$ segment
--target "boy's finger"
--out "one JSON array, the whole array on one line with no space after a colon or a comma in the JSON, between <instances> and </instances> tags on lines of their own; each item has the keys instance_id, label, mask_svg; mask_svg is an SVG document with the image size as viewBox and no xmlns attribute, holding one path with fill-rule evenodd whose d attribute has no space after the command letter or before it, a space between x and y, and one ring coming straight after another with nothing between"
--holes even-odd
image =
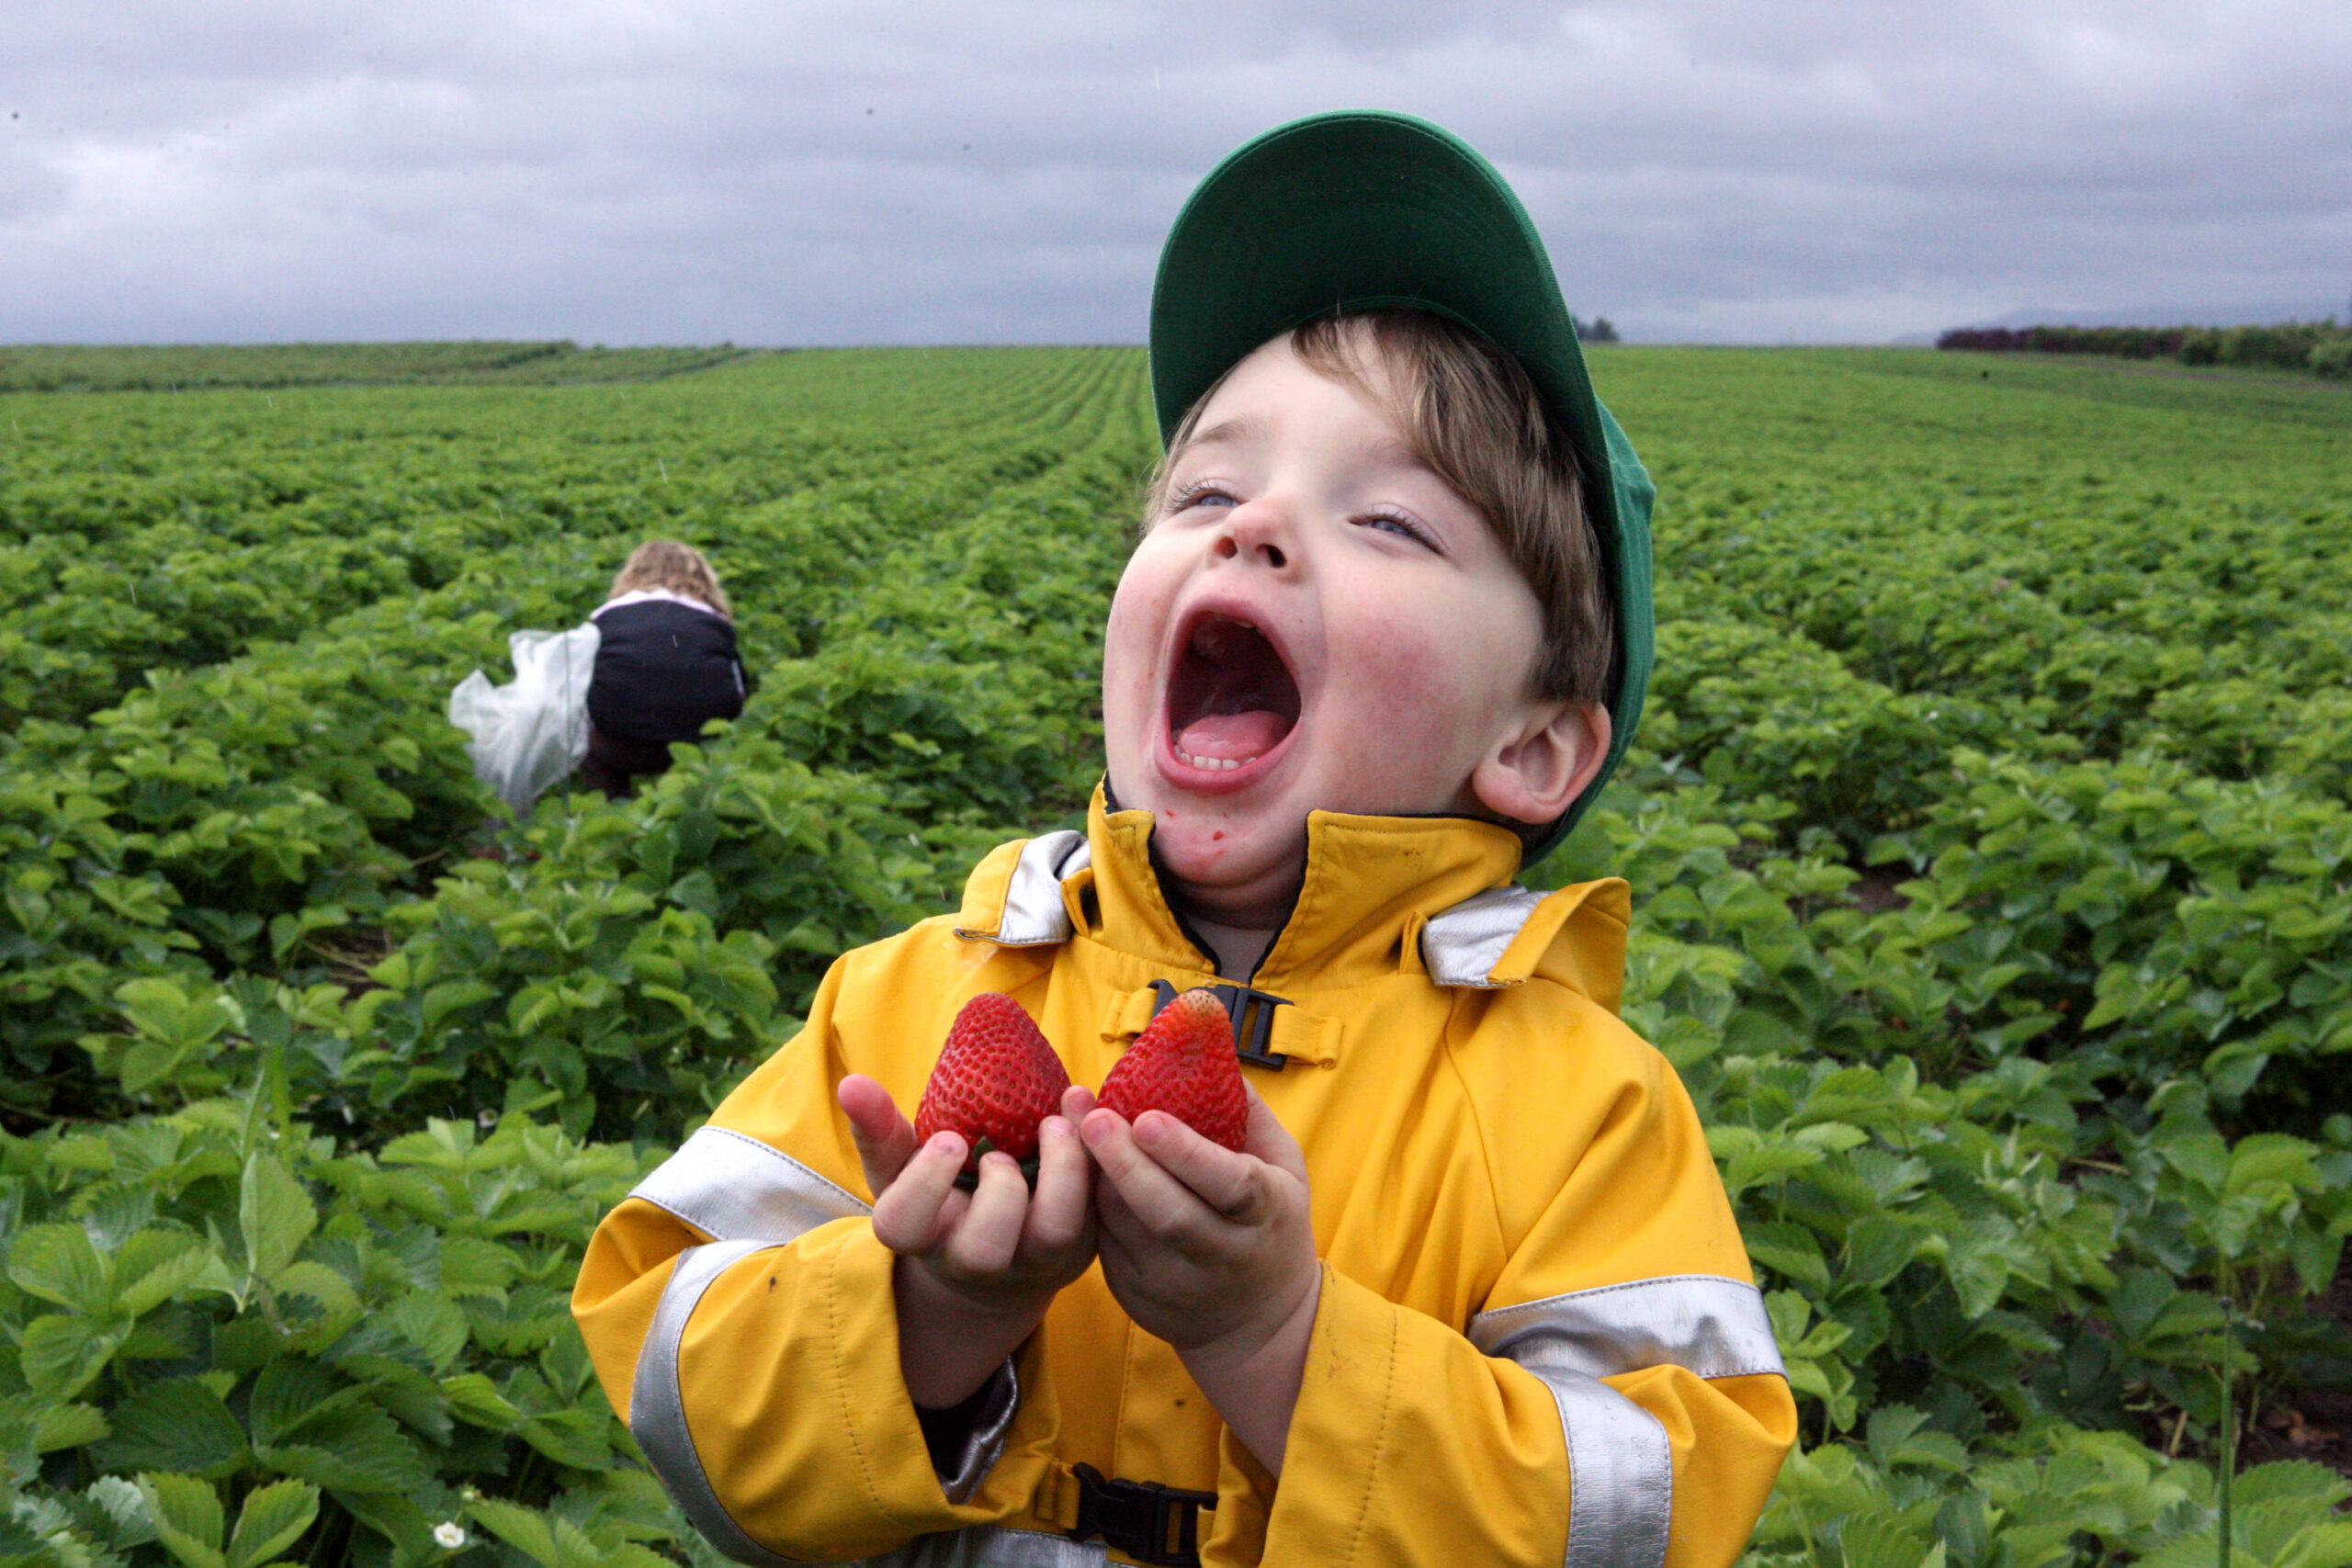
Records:
<instances>
[{"instance_id":1,"label":"boy's finger","mask_svg":"<svg viewBox=\"0 0 2352 1568\"><path fill-rule=\"evenodd\" d=\"M1106 1233L1114 1229L1123 1227L1132 1230L1136 1223L1132 1211L1114 1183L1105 1178L1093 1180L1091 1204L1100 1232Z\"/></svg>"},{"instance_id":2,"label":"boy's finger","mask_svg":"<svg viewBox=\"0 0 2352 1568\"><path fill-rule=\"evenodd\" d=\"M1030 1201L1026 1235L1034 1244L1058 1251L1081 1240L1091 1211L1088 1158L1072 1125L1057 1115L1041 1122L1038 1179Z\"/></svg>"},{"instance_id":3,"label":"boy's finger","mask_svg":"<svg viewBox=\"0 0 2352 1568\"><path fill-rule=\"evenodd\" d=\"M911 1124L902 1115L886 1089L871 1077L854 1074L843 1077L837 1089L837 1098L843 1110L864 1169L871 1196L878 1197L896 1179L915 1152L917 1142Z\"/></svg>"},{"instance_id":4,"label":"boy's finger","mask_svg":"<svg viewBox=\"0 0 2352 1568\"><path fill-rule=\"evenodd\" d=\"M1106 1185L1114 1190L1140 1226L1164 1240L1178 1241L1196 1234L1209 1219L1204 1201L1136 1144L1132 1128L1117 1112L1097 1108L1080 1128Z\"/></svg>"},{"instance_id":5,"label":"boy's finger","mask_svg":"<svg viewBox=\"0 0 2352 1568\"><path fill-rule=\"evenodd\" d=\"M1164 1243L1146 1227L1109 1179L1098 1179L1095 1184L1096 1246L1107 1270L1119 1267L1137 1267L1145 1260L1164 1261L1168 1253Z\"/></svg>"},{"instance_id":6,"label":"boy's finger","mask_svg":"<svg viewBox=\"0 0 2352 1568\"><path fill-rule=\"evenodd\" d=\"M963 1138L953 1133L942 1132L921 1147L876 1199L872 1218L876 1238L894 1252L918 1256L930 1252L938 1240L951 1196L956 1195L955 1180L967 1155Z\"/></svg>"},{"instance_id":7,"label":"boy's finger","mask_svg":"<svg viewBox=\"0 0 2352 1568\"><path fill-rule=\"evenodd\" d=\"M1097 1231L1098 1254L1103 1268L1105 1282L1116 1297L1122 1288L1121 1280L1140 1273L1146 1255L1158 1250L1158 1244L1147 1234L1135 1229L1131 1216L1116 1222L1105 1214Z\"/></svg>"},{"instance_id":8,"label":"boy's finger","mask_svg":"<svg viewBox=\"0 0 2352 1568\"><path fill-rule=\"evenodd\" d=\"M1080 1125L1097 1104L1096 1097L1091 1089L1083 1085L1072 1084L1064 1090L1061 1100L1060 1112L1074 1129Z\"/></svg>"},{"instance_id":9,"label":"boy's finger","mask_svg":"<svg viewBox=\"0 0 2352 1568\"><path fill-rule=\"evenodd\" d=\"M1254 1086L1244 1080L1244 1087L1250 1108L1245 1135L1245 1151L1295 1177L1303 1183L1309 1181L1307 1168L1301 1147L1261 1099Z\"/></svg>"},{"instance_id":10,"label":"boy's finger","mask_svg":"<svg viewBox=\"0 0 2352 1568\"><path fill-rule=\"evenodd\" d=\"M1224 1148L1162 1111L1146 1111L1132 1126L1133 1138L1148 1156L1216 1212L1238 1222L1249 1223L1262 1206L1255 1163L1247 1156Z\"/></svg>"},{"instance_id":11,"label":"boy's finger","mask_svg":"<svg viewBox=\"0 0 2352 1568\"><path fill-rule=\"evenodd\" d=\"M977 1277L1001 1273L1012 1261L1020 1242L1028 1202L1027 1186L1015 1159L1001 1151L992 1151L980 1160L978 1182L969 1204L948 1235L944 1250L945 1261L959 1271Z\"/></svg>"}]
</instances>

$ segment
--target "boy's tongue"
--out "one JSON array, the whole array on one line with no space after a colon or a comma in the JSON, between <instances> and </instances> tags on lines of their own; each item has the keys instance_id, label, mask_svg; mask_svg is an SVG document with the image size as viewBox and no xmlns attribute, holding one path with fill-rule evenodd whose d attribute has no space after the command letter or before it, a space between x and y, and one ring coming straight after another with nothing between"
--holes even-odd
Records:
<instances>
[{"instance_id":1,"label":"boy's tongue","mask_svg":"<svg viewBox=\"0 0 2352 1568\"><path fill-rule=\"evenodd\" d=\"M1216 769L1231 769L1275 750L1299 720L1300 704L1296 682L1273 644L1255 627L1236 617L1211 613L1197 618L1172 674L1169 700L1174 747L1194 763Z\"/></svg>"},{"instance_id":2,"label":"boy's tongue","mask_svg":"<svg viewBox=\"0 0 2352 1568\"><path fill-rule=\"evenodd\" d=\"M1194 759L1243 761L1265 753L1279 742L1292 722L1274 712L1261 707L1240 712L1205 715L1190 722L1177 737L1177 748Z\"/></svg>"}]
</instances>

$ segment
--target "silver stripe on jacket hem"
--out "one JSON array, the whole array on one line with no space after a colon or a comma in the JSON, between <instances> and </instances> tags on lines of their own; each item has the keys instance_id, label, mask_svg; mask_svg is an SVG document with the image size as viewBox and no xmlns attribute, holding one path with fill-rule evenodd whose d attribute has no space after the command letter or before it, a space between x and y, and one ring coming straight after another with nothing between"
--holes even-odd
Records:
<instances>
[{"instance_id":1,"label":"silver stripe on jacket hem","mask_svg":"<svg viewBox=\"0 0 2352 1568\"><path fill-rule=\"evenodd\" d=\"M1001 1454L1006 1435L1020 1402L1020 1386L1013 1360L1009 1358L990 1377L988 1393L971 1429L960 1443L951 1469L936 1471L943 1491L950 1504L965 1504Z\"/></svg>"},{"instance_id":2,"label":"silver stripe on jacket hem","mask_svg":"<svg viewBox=\"0 0 2352 1568\"><path fill-rule=\"evenodd\" d=\"M1598 1379L1671 1363L1706 1379L1768 1373L1786 1375L1759 1290L1752 1284L1723 1276L1696 1274L1658 1277L1577 1292L1477 1314L1469 1324L1466 1335L1484 1354L1509 1358L1529 1367L1562 1370Z\"/></svg>"},{"instance_id":3,"label":"silver stripe on jacket hem","mask_svg":"<svg viewBox=\"0 0 2352 1568\"><path fill-rule=\"evenodd\" d=\"M1492 989L1500 987L1490 975L1545 895L1513 885L1479 893L1431 917L1423 928L1420 942L1424 965L1432 982L1441 987Z\"/></svg>"},{"instance_id":4,"label":"silver stripe on jacket hem","mask_svg":"<svg viewBox=\"0 0 2352 1568\"><path fill-rule=\"evenodd\" d=\"M869 1205L795 1158L752 1136L724 1128L705 1125L632 1191L631 1196L650 1201L718 1241L754 1240L785 1243L829 1221L871 1213Z\"/></svg>"},{"instance_id":5,"label":"silver stripe on jacket hem","mask_svg":"<svg viewBox=\"0 0 2352 1568\"><path fill-rule=\"evenodd\" d=\"M1657 1417L1608 1385L1577 1372L1547 1368L1529 1368L1554 1393L1564 1429L1570 1483L1570 1518L1563 1568L1661 1568L1668 1541L1673 1488L1671 1449L1665 1428Z\"/></svg>"},{"instance_id":6,"label":"silver stripe on jacket hem","mask_svg":"<svg viewBox=\"0 0 2352 1568\"><path fill-rule=\"evenodd\" d=\"M1074 929L1062 900L1062 882L1091 864L1091 847L1083 832L1063 829L1039 836L1023 846L1010 879L995 931L959 929L956 935L970 940L984 940L1000 946L1048 945L1069 940Z\"/></svg>"},{"instance_id":7,"label":"silver stripe on jacket hem","mask_svg":"<svg viewBox=\"0 0 2352 1568\"><path fill-rule=\"evenodd\" d=\"M680 1347L692 1313L713 1280L730 1265L775 1244L757 1240L733 1240L688 1248L680 1254L658 1303L633 1376L629 1427L654 1472L663 1483L688 1519L717 1550L737 1562L769 1568L797 1562L768 1551L748 1535L721 1504L695 1451L686 1422L679 1374Z\"/></svg>"}]
</instances>

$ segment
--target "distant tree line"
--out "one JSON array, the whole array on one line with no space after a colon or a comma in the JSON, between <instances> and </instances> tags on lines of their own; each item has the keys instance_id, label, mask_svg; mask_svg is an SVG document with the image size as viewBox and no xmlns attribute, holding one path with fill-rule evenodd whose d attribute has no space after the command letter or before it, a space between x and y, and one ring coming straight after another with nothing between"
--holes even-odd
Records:
<instances>
[{"instance_id":1,"label":"distant tree line","mask_svg":"<svg viewBox=\"0 0 2352 1568\"><path fill-rule=\"evenodd\" d=\"M2352 378L2352 328L2339 327L2332 317L2317 321L2220 328L2092 327L2038 325L2018 329L1997 328L1953 329L1939 335L1938 349L1969 351L2096 355L2137 359L2171 358L2187 365L2223 365L2297 370L2337 378Z\"/></svg>"},{"instance_id":2,"label":"distant tree line","mask_svg":"<svg viewBox=\"0 0 2352 1568\"><path fill-rule=\"evenodd\" d=\"M570 341L466 341L220 345L0 345L0 392L187 390L223 388L266 389L312 386L493 384L548 385L643 380L684 373L741 356L735 347L583 348Z\"/></svg>"},{"instance_id":3,"label":"distant tree line","mask_svg":"<svg viewBox=\"0 0 2352 1568\"><path fill-rule=\"evenodd\" d=\"M1587 343L1615 344L1621 340L1618 332L1605 316L1598 316L1589 321L1572 316L1570 321L1579 341Z\"/></svg>"}]
</instances>

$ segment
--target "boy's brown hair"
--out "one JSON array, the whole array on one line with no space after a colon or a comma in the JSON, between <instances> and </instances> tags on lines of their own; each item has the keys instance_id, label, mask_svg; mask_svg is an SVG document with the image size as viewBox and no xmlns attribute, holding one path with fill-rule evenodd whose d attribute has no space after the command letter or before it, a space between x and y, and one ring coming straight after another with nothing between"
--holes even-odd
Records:
<instances>
[{"instance_id":1,"label":"boy's brown hair","mask_svg":"<svg viewBox=\"0 0 2352 1568\"><path fill-rule=\"evenodd\" d=\"M1601 704L1609 698L1617 636L1599 540L1585 506L1582 480L1569 440L1548 418L1532 382L1516 358L1478 335L1431 311L1378 308L1316 319L1291 330L1289 345L1307 366L1385 407L1419 456L1488 524L1542 605L1545 633L1530 684L1537 696ZM1202 411L1224 381L1222 376L1186 411L1150 487L1152 518L1163 511L1168 462L1189 443Z\"/></svg>"},{"instance_id":2,"label":"boy's brown hair","mask_svg":"<svg viewBox=\"0 0 2352 1568\"><path fill-rule=\"evenodd\" d=\"M614 580L608 598L637 591L664 590L701 601L731 620L731 606L707 558L691 546L673 540L650 540L636 547Z\"/></svg>"}]
</instances>

